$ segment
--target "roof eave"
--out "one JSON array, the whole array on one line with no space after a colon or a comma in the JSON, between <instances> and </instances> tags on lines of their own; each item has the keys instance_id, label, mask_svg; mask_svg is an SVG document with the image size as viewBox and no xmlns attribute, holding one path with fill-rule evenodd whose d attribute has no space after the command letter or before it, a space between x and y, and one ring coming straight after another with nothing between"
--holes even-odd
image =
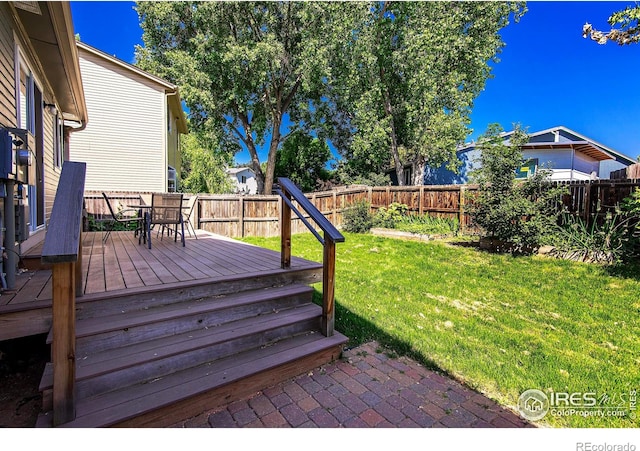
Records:
<instances>
[{"instance_id":1,"label":"roof eave","mask_svg":"<svg viewBox=\"0 0 640 451\"><path fill-rule=\"evenodd\" d=\"M64 119L85 125L88 119L81 74L75 44L74 30L69 2L38 2L37 8L32 9L11 5L19 32L29 43L29 47L23 50L32 57L32 62L39 73L44 77L41 81L52 95Z\"/></svg>"}]
</instances>

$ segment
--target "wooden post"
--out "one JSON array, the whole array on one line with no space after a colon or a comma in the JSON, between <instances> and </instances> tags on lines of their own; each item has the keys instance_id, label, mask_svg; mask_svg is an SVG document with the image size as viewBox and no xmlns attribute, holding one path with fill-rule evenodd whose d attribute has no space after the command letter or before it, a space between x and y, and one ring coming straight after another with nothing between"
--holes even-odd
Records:
<instances>
[{"instance_id":1,"label":"wooden post","mask_svg":"<svg viewBox=\"0 0 640 451\"><path fill-rule=\"evenodd\" d=\"M53 323L52 327L53 337L52 347L53 375L53 425L57 426L66 423L75 419L75 347L76 343L75 326L75 304L76 270L74 262L53 264L52 275L53 288L52 313Z\"/></svg>"},{"instance_id":2,"label":"wooden post","mask_svg":"<svg viewBox=\"0 0 640 451\"><path fill-rule=\"evenodd\" d=\"M464 185L460 185L459 196L459 220L460 230L463 235L465 232L465 191L466 189Z\"/></svg>"},{"instance_id":3,"label":"wooden post","mask_svg":"<svg viewBox=\"0 0 640 451\"><path fill-rule=\"evenodd\" d=\"M419 191L419 215L423 215L424 213L424 186L420 186Z\"/></svg>"},{"instance_id":4,"label":"wooden post","mask_svg":"<svg viewBox=\"0 0 640 451\"><path fill-rule=\"evenodd\" d=\"M335 311L335 301L334 297L335 287L335 242L328 237L325 232L325 242L323 250L323 286L322 325L321 325L323 334L328 337L334 335Z\"/></svg>"},{"instance_id":5,"label":"wooden post","mask_svg":"<svg viewBox=\"0 0 640 451\"><path fill-rule=\"evenodd\" d=\"M82 287L82 210L86 167L86 163L66 161L63 166L43 246L41 262L52 264L52 329L53 339L51 347L53 370L53 425L58 426L73 420L75 416L75 350L76 340L75 321L76 317L75 310L76 287Z\"/></svg>"},{"instance_id":6,"label":"wooden post","mask_svg":"<svg viewBox=\"0 0 640 451\"><path fill-rule=\"evenodd\" d=\"M282 269L289 268L291 263L291 209L288 204L281 199L280 202L280 220L281 242L281 265ZM291 194L286 191L282 191L288 200L291 200Z\"/></svg>"},{"instance_id":7,"label":"wooden post","mask_svg":"<svg viewBox=\"0 0 640 451\"><path fill-rule=\"evenodd\" d=\"M337 222L337 197L335 189L332 194L332 200L333 204L332 211L332 220L333 224L336 224Z\"/></svg>"},{"instance_id":8,"label":"wooden post","mask_svg":"<svg viewBox=\"0 0 640 451\"><path fill-rule=\"evenodd\" d=\"M239 236L244 237L244 199L240 194L238 207L239 209L238 214L238 218Z\"/></svg>"}]
</instances>

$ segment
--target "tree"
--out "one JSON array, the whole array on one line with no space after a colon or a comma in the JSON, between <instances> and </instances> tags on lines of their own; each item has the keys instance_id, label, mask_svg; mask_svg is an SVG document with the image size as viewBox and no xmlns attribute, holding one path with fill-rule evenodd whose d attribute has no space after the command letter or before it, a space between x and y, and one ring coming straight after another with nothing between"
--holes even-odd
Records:
<instances>
[{"instance_id":1,"label":"tree","mask_svg":"<svg viewBox=\"0 0 640 451\"><path fill-rule=\"evenodd\" d=\"M609 25L613 27L617 26L620 28L613 28L609 31L605 32L593 29L593 27L590 23L586 23L583 27L583 37L588 37L600 44L605 44L610 40L622 45L640 42L640 6L628 6L623 10L613 13L608 20Z\"/></svg>"},{"instance_id":2,"label":"tree","mask_svg":"<svg viewBox=\"0 0 640 451\"><path fill-rule=\"evenodd\" d=\"M402 171L406 164L413 164L416 181L421 183L424 163L437 167L446 162L451 169L457 169L456 146L467 137L473 101L482 90L491 71L490 62L497 62L497 55L504 44L499 33L513 15L516 22L525 11L524 4L517 2L386 2L371 2L352 34L352 41L344 47L343 57L348 67L333 72L336 109L343 113L337 118L346 118L344 125L354 133L345 146L337 146L359 173L383 172L391 163L397 174L399 183L403 183Z\"/></svg>"},{"instance_id":3,"label":"tree","mask_svg":"<svg viewBox=\"0 0 640 451\"><path fill-rule=\"evenodd\" d=\"M479 184L478 195L468 208L473 222L482 228L487 236L501 240L524 251L534 248L539 245L542 237L554 228L557 215L556 205L565 189L555 187L548 181L549 172L543 169L524 181L516 181L516 170L522 166L523 160L521 146L528 141L528 134L518 125L507 140L499 124L491 124L483 135L479 138L478 147L481 151L480 166L472 175L473 181Z\"/></svg>"},{"instance_id":4,"label":"tree","mask_svg":"<svg viewBox=\"0 0 640 451\"><path fill-rule=\"evenodd\" d=\"M229 166L232 160L231 155L215 151L207 147L207 139L199 137L197 132L192 132L186 135L181 135L182 168L181 173L181 191L193 193L227 193L232 192L232 186L231 181L225 172L224 168Z\"/></svg>"},{"instance_id":5,"label":"tree","mask_svg":"<svg viewBox=\"0 0 640 451\"><path fill-rule=\"evenodd\" d=\"M326 165L331 156L331 151L326 143L301 131L299 131L291 135L277 152L275 166L275 177L286 177L292 180L304 192L310 192L315 190L321 182L328 180L330 175L326 169Z\"/></svg>"},{"instance_id":6,"label":"tree","mask_svg":"<svg viewBox=\"0 0 640 451\"><path fill-rule=\"evenodd\" d=\"M136 48L137 64L144 69L161 76L179 85L194 128L211 134L221 149L234 153L246 147L251 157L251 166L256 174L259 192L271 193L277 150L291 132L304 127L311 129L321 119L315 119L327 111L322 107L329 68L328 60L338 36L345 34L350 22L342 20L352 6L341 2L217 2L138 2L137 9L143 31L143 45ZM265 143L269 146L265 172L262 168L257 149ZM291 130L285 130L283 125L288 117L292 122Z\"/></svg>"}]
</instances>

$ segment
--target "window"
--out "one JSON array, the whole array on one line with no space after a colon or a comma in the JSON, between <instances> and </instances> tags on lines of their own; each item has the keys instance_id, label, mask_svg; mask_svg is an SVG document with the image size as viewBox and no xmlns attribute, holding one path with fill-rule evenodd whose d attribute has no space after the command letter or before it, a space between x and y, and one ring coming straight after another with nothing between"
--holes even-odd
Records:
<instances>
[{"instance_id":1,"label":"window","mask_svg":"<svg viewBox=\"0 0 640 451\"><path fill-rule=\"evenodd\" d=\"M533 176L536 172L538 165L538 158L533 158L522 162L521 167L516 170L516 179L524 179Z\"/></svg>"},{"instance_id":2,"label":"window","mask_svg":"<svg viewBox=\"0 0 640 451\"><path fill-rule=\"evenodd\" d=\"M241 182L242 184L246 184L247 182L247 178L244 174L242 177L241 175Z\"/></svg>"},{"instance_id":3,"label":"window","mask_svg":"<svg viewBox=\"0 0 640 451\"><path fill-rule=\"evenodd\" d=\"M32 73L23 61L21 54L18 50L16 53L16 81L18 87L16 91L17 101L17 127L28 130L33 134L35 131L35 113L34 90L34 79Z\"/></svg>"}]
</instances>

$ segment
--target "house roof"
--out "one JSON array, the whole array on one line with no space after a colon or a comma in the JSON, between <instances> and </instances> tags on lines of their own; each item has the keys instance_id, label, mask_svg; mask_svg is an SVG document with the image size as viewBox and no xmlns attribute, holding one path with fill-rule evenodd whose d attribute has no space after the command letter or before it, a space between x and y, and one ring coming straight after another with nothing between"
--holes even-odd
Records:
<instances>
[{"instance_id":1,"label":"house roof","mask_svg":"<svg viewBox=\"0 0 640 451\"><path fill-rule=\"evenodd\" d=\"M132 73L142 77L150 81L155 84L160 88L164 90L167 95L169 105L172 111L175 112L178 124L178 131L184 134L188 133L188 128L184 112L182 108L178 86L170 82L141 69L135 66L108 54L85 43L77 42L77 47L82 50L97 56Z\"/></svg>"},{"instance_id":2,"label":"house roof","mask_svg":"<svg viewBox=\"0 0 640 451\"><path fill-rule=\"evenodd\" d=\"M599 161L614 159L614 157L610 154L601 149L589 141L570 141L568 142L552 142L530 143L524 144L522 147L523 150L542 149L564 149L569 148L581 153L585 154Z\"/></svg>"},{"instance_id":3,"label":"house roof","mask_svg":"<svg viewBox=\"0 0 640 451\"><path fill-rule=\"evenodd\" d=\"M231 175L234 175L244 171L248 171L252 172L254 171L250 168L246 167L242 167L238 168L230 168L226 169L226 172Z\"/></svg>"},{"instance_id":4,"label":"house roof","mask_svg":"<svg viewBox=\"0 0 640 451\"><path fill-rule=\"evenodd\" d=\"M587 137L564 126L558 126L528 134L530 140L535 140L524 145L522 149L563 149L570 148L587 155L599 161L605 160L616 159L624 161L630 164L634 164L635 160L613 149L595 141ZM559 142L547 141L536 142L535 138L551 133L564 132L578 139L575 140L567 140ZM465 151L475 147L478 143L467 143L458 149L458 151ZM506 139L515 132L511 131L502 133L502 137Z\"/></svg>"},{"instance_id":5,"label":"house roof","mask_svg":"<svg viewBox=\"0 0 640 451\"><path fill-rule=\"evenodd\" d=\"M29 39L42 73L46 74L48 84L54 94L59 107L65 120L75 121L86 125L88 118L81 75L69 2L13 2L13 6L21 31Z\"/></svg>"}]
</instances>

